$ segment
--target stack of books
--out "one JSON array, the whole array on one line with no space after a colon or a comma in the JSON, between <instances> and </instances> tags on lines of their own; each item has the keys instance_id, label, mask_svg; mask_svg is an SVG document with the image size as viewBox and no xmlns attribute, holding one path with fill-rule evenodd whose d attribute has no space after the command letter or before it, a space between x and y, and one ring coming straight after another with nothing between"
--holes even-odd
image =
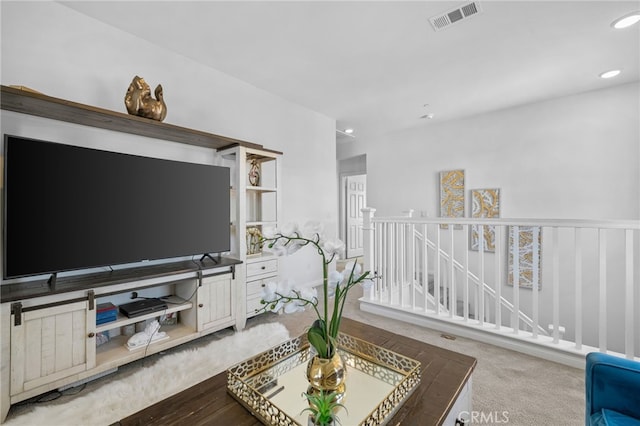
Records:
<instances>
[{"instance_id":1,"label":"stack of books","mask_svg":"<svg viewBox=\"0 0 640 426\"><path fill-rule=\"evenodd\" d=\"M117 314L118 310L116 306L109 302L105 303L97 304L96 319L96 324L98 325L117 320Z\"/></svg>"}]
</instances>

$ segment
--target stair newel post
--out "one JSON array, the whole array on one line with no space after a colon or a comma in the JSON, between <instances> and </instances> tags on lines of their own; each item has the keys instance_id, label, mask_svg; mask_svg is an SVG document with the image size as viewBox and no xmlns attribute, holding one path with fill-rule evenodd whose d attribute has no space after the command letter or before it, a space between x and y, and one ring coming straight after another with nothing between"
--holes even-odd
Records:
<instances>
[{"instance_id":1,"label":"stair newel post","mask_svg":"<svg viewBox=\"0 0 640 426\"><path fill-rule=\"evenodd\" d=\"M366 207L361 209L363 216L363 271L371 271L372 275L377 276L378 274L374 260L375 253L374 249L375 243L375 229L372 220L376 209L374 208ZM363 296L369 300L373 300L378 291L378 278L376 277L373 282L373 285L368 288L365 288Z\"/></svg>"}]
</instances>

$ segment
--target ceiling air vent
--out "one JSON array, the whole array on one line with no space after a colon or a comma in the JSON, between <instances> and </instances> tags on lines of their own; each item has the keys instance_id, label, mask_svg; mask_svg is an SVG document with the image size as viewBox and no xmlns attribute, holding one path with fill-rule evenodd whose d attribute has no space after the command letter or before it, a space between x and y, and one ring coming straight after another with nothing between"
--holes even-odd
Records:
<instances>
[{"instance_id":1,"label":"ceiling air vent","mask_svg":"<svg viewBox=\"0 0 640 426\"><path fill-rule=\"evenodd\" d=\"M454 24L479 13L482 11L478 2L472 2L453 9L439 15L434 16L429 19L435 31L439 31Z\"/></svg>"}]
</instances>

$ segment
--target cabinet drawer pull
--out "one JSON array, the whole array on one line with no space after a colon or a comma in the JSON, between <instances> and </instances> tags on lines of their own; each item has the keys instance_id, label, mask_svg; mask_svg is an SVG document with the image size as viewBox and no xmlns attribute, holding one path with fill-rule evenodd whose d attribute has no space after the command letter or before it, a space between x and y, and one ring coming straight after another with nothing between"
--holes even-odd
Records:
<instances>
[{"instance_id":1,"label":"cabinet drawer pull","mask_svg":"<svg viewBox=\"0 0 640 426\"><path fill-rule=\"evenodd\" d=\"M261 268L263 270L267 269L265 268L267 267L263 265Z\"/></svg>"},{"instance_id":2,"label":"cabinet drawer pull","mask_svg":"<svg viewBox=\"0 0 640 426\"><path fill-rule=\"evenodd\" d=\"M263 283L262 282L261 287L265 288L263 287L266 287L266 285L267 284Z\"/></svg>"},{"instance_id":3,"label":"cabinet drawer pull","mask_svg":"<svg viewBox=\"0 0 640 426\"><path fill-rule=\"evenodd\" d=\"M200 308L203 308L204 306L205 305L201 303L197 306Z\"/></svg>"},{"instance_id":4,"label":"cabinet drawer pull","mask_svg":"<svg viewBox=\"0 0 640 426\"><path fill-rule=\"evenodd\" d=\"M95 333L94 332L90 332L88 335L89 338L91 338L95 337Z\"/></svg>"}]
</instances>

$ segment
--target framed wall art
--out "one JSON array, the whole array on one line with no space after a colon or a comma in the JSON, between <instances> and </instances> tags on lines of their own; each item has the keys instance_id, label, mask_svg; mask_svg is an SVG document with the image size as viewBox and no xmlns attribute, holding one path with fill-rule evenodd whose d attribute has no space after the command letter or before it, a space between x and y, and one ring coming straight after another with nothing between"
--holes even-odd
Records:
<instances>
[{"instance_id":1,"label":"framed wall art","mask_svg":"<svg viewBox=\"0 0 640 426\"><path fill-rule=\"evenodd\" d=\"M460 218L464 217L465 196L465 174L464 170L454 170L450 171L444 171L440 172L440 217L447 218ZM447 225L440 226L446 229Z\"/></svg>"},{"instance_id":2,"label":"framed wall art","mask_svg":"<svg viewBox=\"0 0 640 426\"><path fill-rule=\"evenodd\" d=\"M473 218L496 218L500 217L500 189L476 189L471 191L471 209ZM483 238L480 238L480 227L477 225L471 225L470 250L480 250L480 244L483 243L483 250L487 252L495 252L495 226L485 225L482 230Z\"/></svg>"},{"instance_id":3,"label":"framed wall art","mask_svg":"<svg viewBox=\"0 0 640 426\"><path fill-rule=\"evenodd\" d=\"M514 285L514 270L515 262L518 261L518 279L519 287L533 289L534 283L538 283L538 289L541 290L541 255L542 233L540 227L528 226L521 226L517 227L518 231L515 231L516 227L509 227L508 275L508 285Z\"/></svg>"}]
</instances>

